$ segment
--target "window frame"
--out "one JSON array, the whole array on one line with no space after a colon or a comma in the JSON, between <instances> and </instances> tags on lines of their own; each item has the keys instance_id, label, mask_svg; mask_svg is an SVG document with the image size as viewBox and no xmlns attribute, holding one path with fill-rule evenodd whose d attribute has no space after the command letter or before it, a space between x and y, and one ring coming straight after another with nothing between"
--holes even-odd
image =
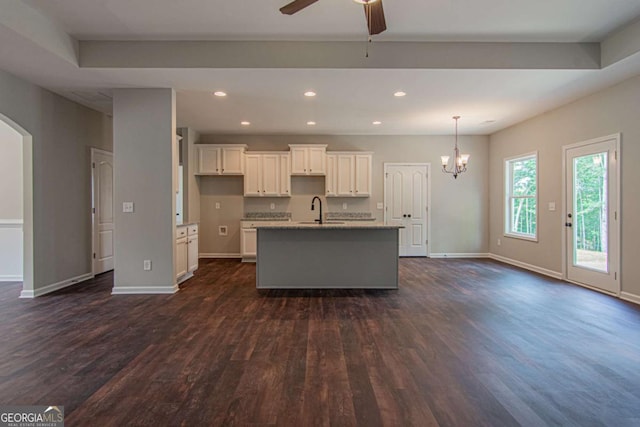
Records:
<instances>
[{"instance_id":1,"label":"window frame","mask_svg":"<svg viewBox=\"0 0 640 427\"><path fill-rule=\"evenodd\" d=\"M539 218L539 160L538 151L531 152L509 157L504 159L504 204L503 235L505 237L514 238L538 243ZM511 210L513 198L529 198L535 200L535 219L536 225L534 234L530 234L520 233L512 231L512 214ZM535 186L536 190L534 196L512 196L513 176L513 164L519 161L524 161L532 158L535 159L536 164L535 169Z\"/></svg>"}]
</instances>

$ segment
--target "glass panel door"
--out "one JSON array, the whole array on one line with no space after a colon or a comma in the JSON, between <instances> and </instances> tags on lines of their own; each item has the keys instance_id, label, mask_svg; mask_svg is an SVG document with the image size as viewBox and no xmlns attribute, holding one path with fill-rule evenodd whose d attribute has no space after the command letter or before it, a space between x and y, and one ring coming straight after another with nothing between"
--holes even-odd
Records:
<instances>
[{"instance_id":1,"label":"glass panel door","mask_svg":"<svg viewBox=\"0 0 640 427\"><path fill-rule=\"evenodd\" d=\"M608 202L607 177L608 151L573 158L573 163L573 225L573 261L573 265L605 272L609 272L608 259Z\"/></svg>"}]
</instances>

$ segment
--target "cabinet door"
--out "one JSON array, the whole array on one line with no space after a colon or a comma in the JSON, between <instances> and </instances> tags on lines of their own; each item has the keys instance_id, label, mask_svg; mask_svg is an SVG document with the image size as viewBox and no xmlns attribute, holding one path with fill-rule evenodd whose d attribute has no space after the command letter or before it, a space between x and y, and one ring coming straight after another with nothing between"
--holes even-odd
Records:
<instances>
[{"instance_id":1,"label":"cabinet door","mask_svg":"<svg viewBox=\"0 0 640 427\"><path fill-rule=\"evenodd\" d=\"M244 147L226 147L222 149L222 174L239 175L244 174Z\"/></svg>"},{"instance_id":2,"label":"cabinet door","mask_svg":"<svg viewBox=\"0 0 640 427\"><path fill-rule=\"evenodd\" d=\"M262 154L262 196L279 196L279 183L280 173L279 175L280 157L278 154Z\"/></svg>"},{"instance_id":3,"label":"cabinet door","mask_svg":"<svg viewBox=\"0 0 640 427\"><path fill-rule=\"evenodd\" d=\"M241 253L243 257L255 257L257 253L257 240L256 242L257 230L255 229L247 229L243 228L241 231Z\"/></svg>"},{"instance_id":4,"label":"cabinet door","mask_svg":"<svg viewBox=\"0 0 640 427\"><path fill-rule=\"evenodd\" d=\"M199 146L201 147L197 147L198 153L198 165L197 174L219 174L221 169L220 164L220 148L204 146Z\"/></svg>"},{"instance_id":5,"label":"cabinet door","mask_svg":"<svg viewBox=\"0 0 640 427\"><path fill-rule=\"evenodd\" d=\"M354 187L353 183L354 163L354 155L337 155L337 196L353 196Z\"/></svg>"},{"instance_id":6,"label":"cabinet door","mask_svg":"<svg viewBox=\"0 0 640 427\"><path fill-rule=\"evenodd\" d=\"M371 181L372 155L355 155L355 196L368 197L371 193Z\"/></svg>"},{"instance_id":7,"label":"cabinet door","mask_svg":"<svg viewBox=\"0 0 640 427\"><path fill-rule=\"evenodd\" d=\"M326 149L323 147L308 147L308 173L311 175L325 175L326 171Z\"/></svg>"},{"instance_id":8,"label":"cabinet door","mask_svg":"<svg viewBox=\"0 0 640 427\"><path fill-rule=\"evenodd\" d=\"M187 247L188 272L192 272L198 269L198 258L199 254L198 245L198 236L194 235L189 237Z\"/></svg>"},{"instance_id":9,"label":"cabinet door","mask_svg":"<svg viewBox=\"0 0 640 427\"><path fill-rule=\"evenodd\" d=\"M292 147L290 151L291 157L291 175L307 175L307 149L303 147Z\"/></svg>"},{"instance_id":10,"label":"cabinet door","mask_svg":"<svg viewBox=\"0 0 640 427\"><path fill-rule=\"evenodd\" d=\"M279 192L281 196L290 196L291 179L290 164L290 154L280 154L279 159L280 157L280 185Z\"/></svg>"},{"instance_id":11,"label":"cabinet door","mask_svg":"<svg viewBox=\"0 0 640 427\"><path fill-rule=\"evenodd\" d=\"M337 183L337 165L336 167L337 155L327 155L326 158L327 165L326 172L325 184L326 196L330 197L334 197L337 195L337 191L336 187Z\"/></svg>"},{"instance_id":12,"label":"cabinet door","mask_svg":"<svg viewBox=\"0 0 640 427\"><path fill-rule=\"evenodd\" d=\"M257 154L247 154L246 157L245 173L244 178L244 196L258 196L262 195L261 188L262 190L261 175L262 174L261 167L261 155Z\"/></svg>"},{"instance_id":13,"label":"cabinet door","mask_svg":"<svg viewBox=\"0 0 640 427\"><path fill-rule=\"evenodd\" d=\"M184 237L176 240L176 278L179 278L187 273L188 265L188 248L187 239L188 238Z\"/></svg>"}]
</instances>

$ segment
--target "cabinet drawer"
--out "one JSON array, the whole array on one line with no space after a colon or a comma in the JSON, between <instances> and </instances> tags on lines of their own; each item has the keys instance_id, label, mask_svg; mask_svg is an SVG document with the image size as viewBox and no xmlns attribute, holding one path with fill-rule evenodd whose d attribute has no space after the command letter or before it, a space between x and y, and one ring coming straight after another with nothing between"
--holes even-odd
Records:
<instances>
[{"instance_id":1,"label":"cabinet drawer","mask_svg":"<svg viewBox=\"0 0 640 427\"><path fill-rule=\"evenodd\" d=\"M188 229L188 234L189 236L198 234L198 225L191 225L187 227Z\"/></svg>"},{"instance_id":2,"label":"cabinet drawer","mask_svg":"<svg viewBox=\"0 0 640 427\"><path fill-rule=\"evenodd\" d=\"M179 239L187 236L187 227L178 227L176 231L176 239Z\"/></svg>"}]
</instances>

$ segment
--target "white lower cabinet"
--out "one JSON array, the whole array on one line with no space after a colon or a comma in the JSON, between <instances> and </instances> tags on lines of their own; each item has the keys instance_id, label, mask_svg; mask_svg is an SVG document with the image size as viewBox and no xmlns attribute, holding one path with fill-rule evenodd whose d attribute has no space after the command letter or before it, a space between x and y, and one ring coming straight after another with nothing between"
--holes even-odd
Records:
<instances>
[{"instance_id":1,"label":"white lower cabinet","mask_svg":"<svg viewBox=\"0 0 640 427\"><path fill-rule=\"evenodd\" d=\"M257 252L257 230L254 228L241 228L241 253L243 261L255 259Z\"/></svg>"},{"instance_id":2,"label":"white lower cabinet","mask_svg":"<svg viewBox=\"0 0 640 427\"><path fill-rule=\"evenodd\" d=\"M176 278L179 279L187 274L188 268L188 245L186 237L176 239Z\"/></svg>"},{"instance_id":3,"label":"white lower cabinet","mask_svg":"<svg viewBox=\"0 0 640 427\"><path fill-rule=\"evenodd\" d=\"M192 277L193 273L198 267L198 226L194 224L176 227L176 264L175 269L177 282L180 283Z\"/></svg>"}]
</instances>

